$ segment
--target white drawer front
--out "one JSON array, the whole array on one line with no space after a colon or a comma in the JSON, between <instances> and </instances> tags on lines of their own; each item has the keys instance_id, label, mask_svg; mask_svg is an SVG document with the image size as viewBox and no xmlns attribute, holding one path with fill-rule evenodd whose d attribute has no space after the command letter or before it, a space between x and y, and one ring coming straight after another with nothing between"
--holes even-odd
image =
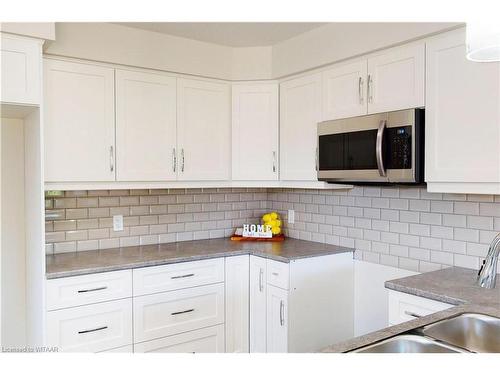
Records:
<instances>
[{"instance_id":1,"label":"white drawer front","mask_svg":"<svg viewBox=\"0 0 500 375\"><path fill-rule=\"evenodd\" d=\"M224 325L217 325L217 326L205 328L146 342L137 344L134 345L134 352L139 353L219 353L224 352Z\"/></svg>"},{"instance_id":2,"label":"white drawer front","mask_svg":"<svg viewBox=\"0 0 500 375\"><path fill-rule=\"evenodd\" d=\"M172 264L160 266L142 268L133 270L133 291L134 295L142 295L173 290L216 283L224 281L224 258L213 259Z\"/></svg>"},{"instance_id":3,"label":"white drawer front","mask_svg":"<svg viewBox=\"0 0 500 375\"><path fill-rule=\"evenodd\" d=\"M133 345L129 345L125 346L112 349L106 350L105 350L98 353L133 353Z\"/></svg>"},{"instance_id":4,"label":"white drawer front","mask_svg":"<svg viewBox=\"0 0 500 375\"><path fill-rule=\"evenodd\" d=\"M289 289L289 264L267 259L267 283L280 288L287 290Z\"/></svg>"},{"instance_id":5,"label":"white drawer front","mask_svg":"<svg viewBox=\"0 0 500 375\"><path fill-rule=\"evenodd\" d=\"M453 305L431 300L429 299L394 291L389 291L389 325L395 325L423 316L429 315L439 311L445 310L453 306Z\"/></svg>"},{"instance_id":6,"label":"white drawer front","mask_svg":"<svg viewBox=\"0 0 500 375\"><path fill-rule=\"evenodd\" d=\"M47 280L47 308L49 311L63 308L79 306L94 303L129 297L132 295L132 274L131 270L125 270L123 271L109 272Z\"/></svg>"},{"instance_id":7,"label":"white drawer front","mask_svg":"<svg viewBox=\"0 0 500 375\"><path fill-rule=\"evenodd\" d=\"M224 323L224 283L216 284L162 293L134 298L134 342L141 342L219 324Z\"/></svg>"},{"instance_id":8,"label":"white drawer front","mask_svg":"<svg viewBox=\"0 0 500 375\"><path fill-rule=\"evenodd\" d=\"M60 351L83 352L97 352L132 344L132 299L124 299L115 301L101 303L92 305L47 312L47 345L59 347Z\"/></svg>"}]
</instances>

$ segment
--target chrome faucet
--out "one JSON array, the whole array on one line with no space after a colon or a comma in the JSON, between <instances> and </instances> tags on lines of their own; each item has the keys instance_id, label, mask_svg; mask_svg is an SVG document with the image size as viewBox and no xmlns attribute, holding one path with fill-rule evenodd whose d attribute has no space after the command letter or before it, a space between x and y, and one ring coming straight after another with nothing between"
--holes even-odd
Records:
<instances>
[{"instance_id":1,"label":"chrome faucet","mask_svg":"<svg viewBox=\"0 0 500 375\"><path fill-rule=\"evenodd\" d=\"M500 233L496 235L496 236L490 244L488 253L486 258L483 262L483 264L480 269L477 280L477 285L484 288L491 289L495 288L496 279L497 273L497 266L500 250Z\"/></svg>"}]
</instances>

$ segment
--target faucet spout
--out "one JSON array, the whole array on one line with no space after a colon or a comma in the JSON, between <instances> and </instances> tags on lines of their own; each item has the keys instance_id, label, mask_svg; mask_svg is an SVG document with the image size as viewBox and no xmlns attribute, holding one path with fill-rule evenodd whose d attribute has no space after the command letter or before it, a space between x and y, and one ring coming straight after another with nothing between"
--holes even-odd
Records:
<instances>
[{"instance_id":1,"label":"faucet spout","mask_svg":"<svg viewBox=\"0 0 500 375\"><path fill-rule=\"evenodd\" d=\"M497 267L500 250L500 232L493 240L490 245L488 253L483 265L480 270L477 280L477 285L484 288L491 289L495 288L497 272Z\"/></svg>"}]
</instances>

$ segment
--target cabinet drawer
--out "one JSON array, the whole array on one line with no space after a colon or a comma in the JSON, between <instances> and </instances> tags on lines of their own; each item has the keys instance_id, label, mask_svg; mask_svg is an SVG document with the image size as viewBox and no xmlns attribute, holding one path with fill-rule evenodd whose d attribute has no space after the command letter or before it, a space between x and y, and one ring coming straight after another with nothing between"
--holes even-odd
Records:
<instances>
[{"instance_id":1,"label":"cabinet drawer","mask_svg":"<svg viewBox=\"0 0 500 375\"><path fill-rule=\"evenodd\" d=\"M267 283L275 286L280 288L288 290L289 288L289 265L290 264L271 260L267 259Z\"/></svg>"},{"instance_id":2,"label":"cabinet drawer","mask_svg":"<svg viewBox=\"0 0 500 375\"><path fill-rule=\"evenodd\" d=\"M160 266L142 268L133 270L133 291L134 295L142 295L179 289L210 284L216 283L224 281L224 258L213 259L191 262L178 263Z\"/></svg>"},{"instance_id":3,"label":"cabinet drawer","mask_svg":"<svg viewBox=\"0 0 500 375\"><path fill-rule=\"evenodd\" d=\"M125 270L123 271L110 272L48 280L47 281L47 308L49 311L63 308L79 306L94 303L129 297L132 295L132 275L131 270Z\"/></svg>"},{"instance_id":4,"label":"cabinet drawer","mask_svg":"<svg viewBox=\"0 0 500 375\"><path fill-rule=\"evenodd\" d=\"M97 352L132 344L132 299L124 299L122 300L114 301L79 307L48 312L47 315L47 345L59 347L60 351L85 352Z\"/></svg>"},{"instance_id":5,"label":"cabinet drawer","mask_svg":"<svg viewBox=\"0 0 500 375\"><path fill-rule=\"evenodd\" d=\"M224 352L224 325L217 325L217 326L205 328L172 336L146 342L137 344L134 345L134 352L139 353L219 353Z\"/></svg>"},{"instance_id":6,"label":"cabinet drawer","mask_svg":"<svg viewBox=\"0 0 500 375\"><path fill-rule=\"evenodd\" d=\"M394 325L402 323L419 317L424 316L453 307L453 305L448 304L400 292L390 291L389 294L389 324Z\"/></svg>"},{"instance_id":7,"label":"cabinet drawer","mask_svg":"<svg viewBox=\"0 0 500 375\"><path fill-rule=\"evenodd\" d=\"M98 353L133 353L133 345L126 345L128 346L124 346L107 350L105 350Z\"/></svg>"},{"instance_id":8,"label":"cabinet drawer","mask_svg":"<svg viewBox=\"0 0 500 375\"><path fill-rule=\"evenodd\" d=\"M161 293L134 298L134 342L141 342L223 323L224 319L224 283Z\"/></svg>"}]
</instances>

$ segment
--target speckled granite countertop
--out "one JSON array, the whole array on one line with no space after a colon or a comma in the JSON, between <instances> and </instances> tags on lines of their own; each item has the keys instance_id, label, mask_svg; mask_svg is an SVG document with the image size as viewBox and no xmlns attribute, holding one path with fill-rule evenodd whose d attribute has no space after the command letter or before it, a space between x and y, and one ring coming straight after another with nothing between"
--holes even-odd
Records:
<instances>
[{"instance_id":1,"label":"speckled granite countertop","mask_svg":"<svg viewBox=\"0 0 500 375\"><path fill-rule=\"evenodd\" d=\"M46 278L50 279L87 274L127 269L221 257L250 254L283 262L289 262L296 259L348 252L353 252L355 249L288 238L282 242L254 242L232 241L226 238L202 240L151 245L137 246L100 250L50 255L46 255Z\"/></svg>"},{"instance_id":2,"label":"speckled granite countertop","mask_svg":"<svg viewBox=\"0 0 500 375\"><path fill-rule=\"evenodd\" d=\"M428 324L464 313L482 313L500 318L500 285L490 290L478 287L475 283L478 271L457 267L446 269L417 275L385 282L386 288L405 293L455 305L455 307L423 317L367 334L324 348L322 352L336 353L350 351L376 342Z\"/></svg>"}]
</instances>

